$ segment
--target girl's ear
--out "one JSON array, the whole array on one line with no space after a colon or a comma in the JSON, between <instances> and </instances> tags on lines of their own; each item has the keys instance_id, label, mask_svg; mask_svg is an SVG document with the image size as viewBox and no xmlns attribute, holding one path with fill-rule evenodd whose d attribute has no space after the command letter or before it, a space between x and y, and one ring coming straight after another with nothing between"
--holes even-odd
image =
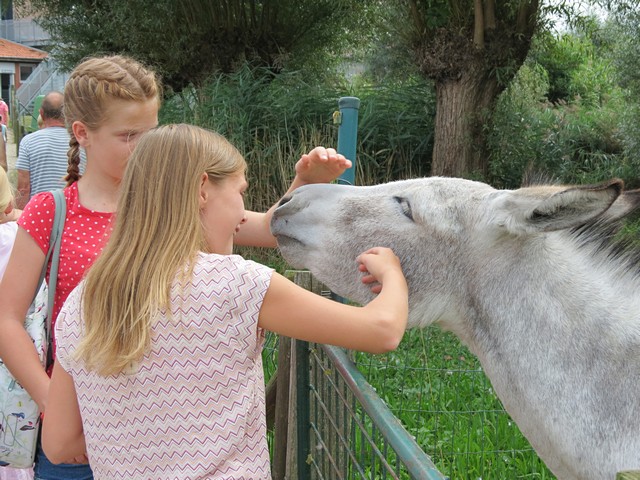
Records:
<instances>
[{"instance_id":1,"label":"girl's ear","mask_svg":"<svg viewBox=\"0 0 640 480\"><path fill-rule=\"evenodd\" d=\"M206 205L208 198L209 193L208 190L208 175L204 172L201 177L201 181L199 199L199 205L201 209Z\"/></svg>"},{"instance_id":2,"label":"girl's ear","mask_svg":"<svg viewBox=\"0 0 640 480\"><path fill-rule=\"evenodd\" d=\"M88 130L85 124L79 121L72 122L72 131L80 146L85 147L89 144L88 134Z\"/></svg>"}]
</instances>

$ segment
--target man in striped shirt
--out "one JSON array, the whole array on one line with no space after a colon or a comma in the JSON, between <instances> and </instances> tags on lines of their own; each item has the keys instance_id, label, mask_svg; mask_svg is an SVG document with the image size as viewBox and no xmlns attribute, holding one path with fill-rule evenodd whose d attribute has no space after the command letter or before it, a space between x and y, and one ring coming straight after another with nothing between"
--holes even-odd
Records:
<instances>
[{"instance_id":1,"label":"man in striped shirt","mask_svg":"<svg viewBox=\"0 0 640 480\"><path fill-rule=\"evenodd\" d=\"M16 167L18 174L18 183L17 208L22 209L31 197L40 192L49 191L64 187L64 178L67 172L67 154L70 136L65 127L63 111L63 93L56 91L51 91L45 96L41 105L40 111L43 121L43 127L37 131L25 136L20 143Z\"/></svg>"}]
</instances>

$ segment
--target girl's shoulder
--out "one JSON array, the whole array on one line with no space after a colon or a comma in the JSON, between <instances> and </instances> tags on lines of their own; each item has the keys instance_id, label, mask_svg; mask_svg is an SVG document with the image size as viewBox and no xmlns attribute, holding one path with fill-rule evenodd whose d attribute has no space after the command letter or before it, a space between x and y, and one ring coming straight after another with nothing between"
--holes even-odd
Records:
<instances>
[{"instance_id":1,"label":"girl's shoulder","mask_svg":"<svg viewBox=\"0 0 640 480\"><path fill-rule=\"evenodd\" d=\"M53 210L55 203L53 191L48 191L46 192L41 192L34 195L27 203L20 218L20 219L24 218L25 212L26 214L41 213L53 216L54 212ZM78 195L77 192L77 183L74 182L73 184L63 189L67 206L68 208L70 203L77 202ZM19 224L23 223L18 220Z\"/></svg>"},{"instance_id":2,"label":"girl's shoulder","mask_svg":"<svg viewBox=\"0 0 640 480\"><path fill-rule=\"evenodd\" d=\"M55 214L55 200L52 192L42 192L33 196L26 205L17 223L33 237L43 251L47 252L52 227ZM64 189L67 212L69 210L74 198L77 200L77 187L75 183Z\"/></svg>"},{"instance_id":3,"label":"girl's shoulder","mask_svg":"<svg viewBox=\"0 0 640 480\"><path fill-rule=\"evenodd\" d=\"M236 271L240 273L245 272L272 272L273 269L254 261L246 259L239 255L224 255L200 252L195 265L195 271L226 270L232 272Z\"/></svg>"},{"instance_id":4,"label":"girl's shoulder","mask_svg":"<svg viewBox=\"0 0 640 480\"><path fill-rule=\"evenodd\" d=\"M238 255L228 255L210 254L200 252L193 269L192 278L192 288L221 293L226 292L234 295L245 296L260 293L264 294L270 285L273 269L251 260L247 260Z\"/></svg>"}]
</instances>

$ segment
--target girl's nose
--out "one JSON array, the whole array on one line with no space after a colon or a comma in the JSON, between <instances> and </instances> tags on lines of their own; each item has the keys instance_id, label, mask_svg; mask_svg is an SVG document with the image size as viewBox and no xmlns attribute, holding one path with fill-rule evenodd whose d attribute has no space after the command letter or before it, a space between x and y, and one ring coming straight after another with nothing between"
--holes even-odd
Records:
<instances>
[{"instance_id":1,"label":"girl's nose","mask_svg":"<svg viewBox=\"0 0 640 480\"><path fill-rule=\"evenodd\" d=\"M247 222L247 218L248 217L244 216L241 221L240 223L241 225L246 223Z\"/></svg>"}]
</instances>

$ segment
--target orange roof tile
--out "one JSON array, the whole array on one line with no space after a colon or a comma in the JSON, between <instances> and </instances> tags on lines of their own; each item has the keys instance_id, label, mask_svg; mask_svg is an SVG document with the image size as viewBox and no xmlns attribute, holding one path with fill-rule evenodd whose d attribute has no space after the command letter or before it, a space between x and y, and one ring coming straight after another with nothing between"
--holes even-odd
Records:
<instances>
[{"instance_id":1,"label":"orange roof tile","mask_svg":"<svg viewBox=\"0 0 640 480\"><path fill-rule=\"evenodd\" d=\"M42 60L48 56L47 52L10 41L6 39L0 38L0 60L10 59L25 60Z\"/></svg>"}]
</instances>

